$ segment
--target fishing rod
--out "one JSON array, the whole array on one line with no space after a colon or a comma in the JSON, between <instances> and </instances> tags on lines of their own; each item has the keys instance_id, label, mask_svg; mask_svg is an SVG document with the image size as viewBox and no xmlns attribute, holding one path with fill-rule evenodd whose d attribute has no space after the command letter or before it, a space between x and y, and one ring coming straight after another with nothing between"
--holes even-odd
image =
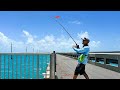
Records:
<instances>
[{"instance_id":1,"label":"fishing rod","mask_svg":"<svg viewBox=\"0 0 120 90\"><path fill-rule=\"evenodd\" d=\"M57 22L59 21L55 19L55 20L59 25L63 27L63 28L72 39L75 43L77 47L78 49L79 47L79 46L75 41L70 34L63 25L59 22Z\"/></svg>"}]
</instances>

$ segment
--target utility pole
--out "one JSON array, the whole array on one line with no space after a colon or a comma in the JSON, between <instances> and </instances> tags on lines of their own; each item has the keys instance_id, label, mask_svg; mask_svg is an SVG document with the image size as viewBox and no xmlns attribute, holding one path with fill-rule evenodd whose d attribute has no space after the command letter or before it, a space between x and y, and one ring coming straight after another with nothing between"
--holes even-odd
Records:
<instances>
[{"instance_id":1,"label":"utility pole","mask_svg":"<svg viewBox=\"0 0 120 90\"><path fill-rule=\"evenodd\" d=\"M11 43L11 54L12 54L12 41ZM11 59L12 59L12 55L11 55Z\"/></svg>"},{"instance_id":2,"label":"utility pole","mask_svg":"<svg viewBox=\"0 0 120 90\"><path fill-rule=\"evenodd\" d=\"M27 45L26 47L26 54L27 52Z\"/></svg>"},{"instance_id":3,"label":"utility pole","mask_svg":"<svg viewBox=\"0 0 120 90\"><path fill-rule=\"evenodd\" d=\"M34 47L33 49L33 54L34 52Z\"/></svg>"},{"instance_id":4,"label":"utility pole","mask_svg":"<svg viewBox=\"0 0 120 90\"><path fill-rule=\"evenodd\" d=\"M12 42L11 44L11 54L12 52Z\"/></svg>"}]
</instances>

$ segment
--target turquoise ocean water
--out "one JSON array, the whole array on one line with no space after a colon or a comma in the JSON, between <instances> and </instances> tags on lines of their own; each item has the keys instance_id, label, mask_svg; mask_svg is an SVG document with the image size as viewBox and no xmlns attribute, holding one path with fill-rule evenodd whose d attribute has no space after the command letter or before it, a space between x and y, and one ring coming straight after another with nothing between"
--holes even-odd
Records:
<instances>
[{"instance_id":1,"label":"turquoise ocean water","mask_svg":"<svg viewBox=\"0 0 120 90\"><path fill-rule=\"evenodd\" d=\"M44 77L42 73L45 73L49 62L50 62L50 56L49 54L45 55L35 55L37 54L29 55L18 55L20 54L12 55L13 56L9 55L5 54L7 55L0 55L0 78L3 79L36 79L40 78L38 79L43 79L43 77Z\"/></svg>"}]
</instances>

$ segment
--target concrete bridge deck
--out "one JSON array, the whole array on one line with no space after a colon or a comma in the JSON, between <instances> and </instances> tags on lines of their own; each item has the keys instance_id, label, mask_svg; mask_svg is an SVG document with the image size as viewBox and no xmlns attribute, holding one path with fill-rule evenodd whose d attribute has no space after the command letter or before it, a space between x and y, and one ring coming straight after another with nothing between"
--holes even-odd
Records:
<instances>
[{"instance_id":1,"label":"concrete bridge deck","mask_svg":"<svg viewBox=\"0 0 120 90\"><path fill-rule=\"evenodd\" d=\"M56 65L57 63L56 68L56 72L58 79L72 79L73 77L74 71L77 64L77 60L76 60L72 58L67 57L62 55L56 54ZM101 67L90 64L87 64L86 67L86 71L89 76L90 79L120 79L120 73L106 69ZM83 75L80 76L80 74L77 79L85 79Z\"/></svg>"}]
</instances>

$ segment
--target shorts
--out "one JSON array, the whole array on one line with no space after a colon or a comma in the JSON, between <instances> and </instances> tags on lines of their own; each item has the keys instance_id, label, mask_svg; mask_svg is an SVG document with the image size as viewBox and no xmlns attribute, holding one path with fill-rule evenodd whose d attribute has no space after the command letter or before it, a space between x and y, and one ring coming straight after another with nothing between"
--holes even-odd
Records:
<instances>
[{"instance_id":1,"label":"shorts","mask_svg":"<svg viewBox=\"0 0 120 90\"><path fill-rule=\"evenodd\" d=\"M85 65L81 63L82 64L78 64L75 70L74 75L76 75L80 74L81 75L85 73Z\"/></svg>"}]
</instances>

